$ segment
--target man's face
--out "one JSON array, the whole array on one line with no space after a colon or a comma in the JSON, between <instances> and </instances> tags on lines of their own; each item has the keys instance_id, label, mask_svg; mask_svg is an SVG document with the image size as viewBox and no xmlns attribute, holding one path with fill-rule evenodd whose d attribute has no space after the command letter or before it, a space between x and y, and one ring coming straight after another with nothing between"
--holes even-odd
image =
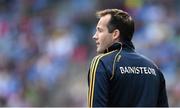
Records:
<instances>
[{"instance_id":1,"label":"man's face","mask_svg":"<svg viewBox=\"0 0 180 108\"><path fill-rule=\"evenodd\" d=\"M107 25L111 17L111 16L112 15L108 14L104 16L100 18L100 19L96 27L96 32L94 36L93 37L94 41L95 40L97 47L97 53L103 53L105 49L111 46L113 42L112 33L109 33L108 30Z\"/></svg>"}]
</instances>

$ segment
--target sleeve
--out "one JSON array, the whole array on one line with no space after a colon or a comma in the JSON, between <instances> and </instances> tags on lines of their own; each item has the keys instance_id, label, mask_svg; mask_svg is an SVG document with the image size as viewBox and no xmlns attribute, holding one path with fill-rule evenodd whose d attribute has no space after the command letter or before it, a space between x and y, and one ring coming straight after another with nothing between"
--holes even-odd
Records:
<instances>
[{"instance_id":1,"label":"sleeve","mask_svg":"<svg viewBox=\"0 0 180 108\"><path fill-rule=\"evenodd\" d=\"M164 77L162 73L160 71L160 88L158 100L158 105L156 106L163 107L168 107L169 105L168 104L168 100L166 90L166 85Z\"/></svg>"},{"instance_id":2,"label":"sleeve","mask_svg":"<svg viewBox=\"0 0 180 108\"><path fill-rule=\"evenodd\" d=\"M89 87L88 92L89 90L88 95L88 106L91 107L100 107L107 106L108 98L109 78L108 80L107 73L105 67L103 63L100 59L100 57L98 57L92 61L89 71L89 76L88 74L89 78L87 79L89 79L88 83Z\"/></svg>"}]
</instances>

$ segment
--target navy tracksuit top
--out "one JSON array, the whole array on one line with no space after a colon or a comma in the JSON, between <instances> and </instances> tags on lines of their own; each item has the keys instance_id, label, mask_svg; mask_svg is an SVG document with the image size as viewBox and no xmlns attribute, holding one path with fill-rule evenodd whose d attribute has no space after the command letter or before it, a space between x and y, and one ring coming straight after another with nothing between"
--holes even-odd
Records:
<instances>
[{"instance_id":1,"label":"navy tracksuit top","mask_svg":"<svg viewBox=\"0 0 180 108\"><path fill-rule=\"evenodd\" d=\"M121 46L121 43L116 43L107 49L104 54L97 55L91 62L88 75L88 107L109 107L116 106L131 107L129 106L138 107L155 107L159 106L164 107L168 107L168 101L166 91L166 86L164 77L162 73L154 63L145 57L135 52L132 42L127 42Z\"/></svg>"}]
</instances>

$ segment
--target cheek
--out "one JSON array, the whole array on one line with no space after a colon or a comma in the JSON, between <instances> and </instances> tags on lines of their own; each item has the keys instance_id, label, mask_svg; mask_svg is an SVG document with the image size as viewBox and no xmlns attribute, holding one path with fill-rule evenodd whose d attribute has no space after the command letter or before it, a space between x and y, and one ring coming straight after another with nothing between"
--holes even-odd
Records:
<instances>
[{"instance_id":1,"label":"cheek","mask_svg":"<svg viewBox=\"0 0 180 108\"><path fill-rule=\"evenodd\" d=\"M111 44L112 40L112 36L108 34L104 35L102 35L101 41L103 45L106 45L104 46Z\"/></svg>"},{"instance_id":2,"label":"cheek","mask_svg":"<svg viewBox=\"0 0 180 108\"><path fill-rule=\"evenodd\" d=\"M102 36L102 37L104 41L108 41L112 40L112 36L110 34L106 33L103 35Z\"/></svg>"},{"instance_id":3,"label":"cheek","mask_svg":"<svg viewBox=\"0 0 180 108\"><path fill-rule=\"evenodd\" d=\"M108 40L106 38L106 35L102 34L101 34L99 39L102 44L107 43L104 41Z\"/></svg>"}]
</instances>

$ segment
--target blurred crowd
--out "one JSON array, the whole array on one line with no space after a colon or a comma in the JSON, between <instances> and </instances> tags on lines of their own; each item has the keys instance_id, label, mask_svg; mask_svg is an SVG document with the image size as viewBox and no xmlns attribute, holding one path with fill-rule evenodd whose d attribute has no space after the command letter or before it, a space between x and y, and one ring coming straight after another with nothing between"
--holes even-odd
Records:
<instances>
[{"instance_id":1,"label":"blurred crowd","mask_svg":"<svg viewBox=\"0 0 180 108\"><path fill-rule=\"evenodd\" d=\"M165 76L167 87L168 97L170 106L180 106L180 46L180 14L178 11L180 8L180 0L0 0L0 106L9 106L7 107L18 106L30 107L39 106L86 106L87 94L87 76L89 64L90 61L95 54L96 46L92 39L97 21L95 14L96 11L108 8L116 8L126 10L134 18L136 27L133 41L136 48L136 51L152 59L160 68Z\"/></svg>"}]
</instances>

